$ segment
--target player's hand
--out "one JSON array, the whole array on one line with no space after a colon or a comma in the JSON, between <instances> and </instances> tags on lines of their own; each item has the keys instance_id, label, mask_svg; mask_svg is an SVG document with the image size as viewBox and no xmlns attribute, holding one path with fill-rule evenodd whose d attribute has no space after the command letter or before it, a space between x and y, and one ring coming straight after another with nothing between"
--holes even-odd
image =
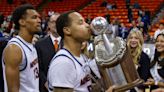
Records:
<instances>
[{"instance_id":1,"label":"player's hand","mask_svg":"<svg viewBox=\"0 0 164 92\"><path fill-rule=\"evenodd\" d=\"M159 89L152 90L152 92L164 92L164 88L157 88Z\"/></svg>"},{"instance_id":2,"label":"player's hand","mask_svg":"<svg viewBox=\"0 0 164 92\"><path fill-rule=\"evenodd\" d=\"M48 91L48 82L46 81L44 85Z\"/></svg>"},{"instance_id":3,"label":"player's hand","mask_svg":"<svg viewBox=\"0 0 164 92\"><path fill-rule=\"evenodd\" d=\"M105 91L108 92L113 92L113 91L115 87L116 86L112 86L110 87Z\"/></svg>"},{"instance_id":4,"label":"player's hand","mask_svg":"<svg viewBox=\"0 0 164 92\"><path fill-rule=\"evenodd\" d=\"M154 79L150 78L143 84L146 85L155 85L155 83Z\"/></svg>"}]
</instances>

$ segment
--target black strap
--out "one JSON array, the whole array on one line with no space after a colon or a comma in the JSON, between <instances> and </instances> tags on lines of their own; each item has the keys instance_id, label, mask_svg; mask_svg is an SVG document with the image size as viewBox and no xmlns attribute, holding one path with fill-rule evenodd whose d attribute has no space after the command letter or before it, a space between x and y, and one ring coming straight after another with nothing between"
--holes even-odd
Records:
<instances>
[{"instance_id":1,"label":"black strap","mask_svg":"<svg viewBox=\"0 0 164 92\"><path fill-rule=\"evenodd\" d=\"M68 58L72 61L74 60L72 59L68 56L64 54L61 54L56 56L50 61L54 61L57 57L63 56ZM76 64L74 63L73 61L74 65ZM76 70L76 65L75 68Z\"/></svg>"},{"instance_id":2,"label":"black strap","mask_svg":"<svg viewBox=\"0 0 164 92\"><path fill-rule=\"evenodd\" d=\"M31 51L33 50L29 49L31 48L27 46L22 40L17 37L14 37L17 39L21 42Z\"/></svg>"},{"instance_id":3,"label":"black strap","mask_svg":"<svg viewBox=\"0 0 164 92\"><path fill-rule=\"evenodd\" d=\"M63 48L62 49L66 51L75 59L78 64L79 62L80 67L81 66L83 65L70 53L67 49ZM98 79L98 78L91 68L89 67L91 71L91 75L96 79ZM72 60L70 57L69 58ZM66 55L65 54L65 56L66 56ZM67 55L67 57L68 57L68 56Z\"/></svg>"},{"instance_id":4,"label":"black strap","mask_svg":"<svg viewBox=\"0 0 164 92\"><path fill-rule=\"evenodd\" d=\"M64 50L68 52L79 65L82 66L82 64L69 52L71 51L66 50L68 49L62 48Z\"/></svg>"}]
</instances>

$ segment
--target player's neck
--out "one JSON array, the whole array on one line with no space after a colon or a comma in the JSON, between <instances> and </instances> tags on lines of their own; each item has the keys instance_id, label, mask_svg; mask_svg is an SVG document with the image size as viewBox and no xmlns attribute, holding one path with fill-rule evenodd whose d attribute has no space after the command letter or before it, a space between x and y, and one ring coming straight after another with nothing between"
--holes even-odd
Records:
<instances>
[{"instance_id":1,"label":"player's neck","mask_svg":"<svg viewBox=\"0 0 164 92\"><path fill-rule=\"evenodd\" d=\"M29 43L33 43L32 42L33 35L28 33L28 31L26 30L20 30L20 32L18 34L19 36Z\"/></svg>"},{"instance_id":2,"label":"player's neck","mask_svg":"<svg viewBox=\"0 0 164 92\"><path fill-rule=\"evenodd\" d=\"M71 52L74 56L80 57L81 52L81 48L82 44L80 43L75 42L66 40L64 42L64 48L65 48Z\"/></svg>"}]
</instances>

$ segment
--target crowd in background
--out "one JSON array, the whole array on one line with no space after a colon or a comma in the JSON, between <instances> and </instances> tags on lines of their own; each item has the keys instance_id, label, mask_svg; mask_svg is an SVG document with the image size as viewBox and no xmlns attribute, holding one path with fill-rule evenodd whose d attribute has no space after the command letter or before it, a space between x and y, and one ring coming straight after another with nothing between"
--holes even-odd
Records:
<instances>
[{"instance_id":1,"label":"crowd in background","mask_svg":"<svg viewBox=\"0 0 164 92\"><path fill-rule=\"evenodd\" d=\"M148 30L150 30L151 29L150 24L151 26L150 20L151 16L149 11L147 10L142 10L140 6L136 1L134 5L130 5L129 0L126 0L126 4L128 11L128 18L131 25L130 27L126 27L125 24L120 22L118 18L111 20L110 19L110 14L107 14L102 17L106 18L109 24L108 28L117 36L118 36L124 39L127 43L127 45L133 58L136 68L140 76L145 82L146 83L142 85L137 88L131 89L131 92L135 92L140 89L148 87L147 85L151 85L155 84L156 85L151 88L164 87L164 62L163 64L164 56L163 58L164 52L164 24L162 23L159 24L159 28L155 31L154 37L150 37L148 34ZM55 21L51 21L51 17L54 15L61 15L57 12L53 11L49 11L47 15L44 11L40 14L41 16L41 32L38 33L34 36L33 40L33 44L34 44L47 37L52 35L50 24L50 22L57 22ZM14 27L15 26L11 19L12 16L9 16L5 17L2 12L1 14L0 12L0 41L7 41L12 38L18 34L18 30L15 30ZM142 47L145 42L149 42L150 41L154 43L151 43L155 46L154 53L155 53L154 57L150 57L144 52ZM108 9L116 9L117 7L115 3L111 4L104 0L100 6L105 7ZM138 14L139 16L137 20L133 20L132 12L132 8L140 9L139 10ZM90 16L90 14L87 15L89 16L85 19L88 24L90 24L92 20ZM154 74L155 70L156 71L156 67L157 69L160 73L156 75L160 76L157 80ZM48 59L50 59L53 57L51 56L52 57ZM38 57L41 58L41 57L42 56Z\"/></svg>"},{"instance_id":2,"label":"crowd in background","mask_svg":"<svg viewBox=\"0 0 164 92\"><path fill-rule=\"evenodd\" d=\"M106 10L103 11L107 13L102 17L105 17L107 20L109 24L109 29L113 28L112 30L118 31L116 32L118 33L117 35L125 39L130 31L130 30L134 30L139 29L143 33L145 41L146 40L152 40L149 34L148 33L151 29L151 20L152 16L149 10L145 8L143 10L140 5L137 1L137 0L135 2L133 5L131 5L130 0L125 0L126 6L128 14L129 23L131 23L131 24L130 28L129 26L127 27L124 23L120 22L119 18L114 18L116 19L111 20L110 15L111 14L107 12L110 6L110 9L117 9L116 2L110 3L106 0L103 0L101 4L99 5L102 7L106 7ZM11 15L7 16L4 16L2 11L1 13L0 11L0 37L12 36L14 31L13 26L14 28L14 25L10 19L11 19ZM40 13L41 15L42 33L40 35L44 36L48 33L47 30L47 23L48 17L56 12L56 11L51 10L47 13L44 11L43 11ZM138 18L136 20L133 18L133 14L132 9L138 9ZM86 17L86 22L90 24L92 20L91 15L93 14L88 14L87 19ZM158 26L160 27L159 29L163 30L163 26ZM13 2L12 0L8 0L9 3ZM23 3L26 0L22 0ZM102 12L101 10L100 12ZM163 25L162 23L161 25Z\"/></svg>"}]
</instances>

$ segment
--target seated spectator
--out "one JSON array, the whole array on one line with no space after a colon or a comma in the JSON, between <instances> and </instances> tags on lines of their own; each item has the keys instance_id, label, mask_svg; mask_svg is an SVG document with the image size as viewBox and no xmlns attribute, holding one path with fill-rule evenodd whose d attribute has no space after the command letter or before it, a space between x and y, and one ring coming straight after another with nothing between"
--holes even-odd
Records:
<instances>
[{"instance_id":1,"label":"seated spectator","mask_svg":"<svg viewBox=\"0 0 164 92\"><path fill-rule=\"evenodd\" d=\"M103 0L103 1L100 6L101 7L106 7L108 3L107 0Z\"/></svg>"},{"instance_id":2,"label":"seated spectator","mask_svg":"<svg viewBox=\"0 0 164 92\"><path fill-rule=\"evenodd\" d=\"M150 20L151 17L151 13L150 10L148 8L145 9L145 14L148 18ZM151 22L149 21L149 22ZM151 24L149 23L149 24Z\"/></svg>"},{"instance_id":3,"label":"seated spectator","mask_svg":"<svg viewBox=\"0 0 164 92\"><path fill-rule=\"evenodd\" d=\"M115 19L114 20L113 19L109 25L109 29L113 32L112 33L111 37L112 36L111 38L113 38L119 35L118 30L119 32L119 28L117 22L119 20Z\"/></svg>"},{"instance_id":4,"label":"seated spectator","mask_svg":"<svg viewBox=\"0 0 164 92\"><path fill-rule=\"evenodd\" d=\"M0 27L2 23L3 25L4 20L4 16L2 12L0 12Z\"/></svg>"},{"instance_id":5,"label":"seated spectator","mask_svg":"<svg viewBox=\"0 0 164 92\"><path fill-rule=\"evenodd\" d=\"M124 23L121 23L120 25L119 32L119 36L123 38L124 39L126 39L128 35L128 28L125 27Z\"/></svg>"},{"instance_id":6,"label":"seated spectator","mask_svg":"<svg viewBox=\"0 0 164 92\"><path fill-rule=\"evenodd\" d=\"M161 33L164 33L164 24L162 23L160 23L159 27L160 28L156 30L154 34L154 39L156 39L157 35Z\"/></svg>"},{"instance_id":7,"label":"seated spectator","mask_svg":"<svg viewBox=\"0 0 164 92\"><path fill-rule=\"evenodd\" d=\"M138 28L139 27L143 27L144 26L144 22L141 21L141 17L139 16L136 21L137 23Z\"/></svg>"},{"instance_id":8,"label":"seated spectator","mask_svg":"<svg viewBox=\"0 0 164 92\"><path fill-rule=\"evenodd\" d=\"M132 10L132 6L129 6L128 11L128 16L129 22L132 22L133 20L133 15Z\"/></svg>"},{"instance_id":9,"label":"seated spectator","mask_svg":"<svg viewBox=\"0 0 164 92\"><path fill-rule=\"evenodd\" d=\"M150 69L151 77L150 75L151 79L150 77L145 84L146 85L152 86L150 87L153 89L160 87L164 87L164 33L162 33L158 35L155 42L155 49L156 49L155 51L154 58L150 65Z\"/></svg>"},{"instance_id":10,"label":"seated spectator","mask_svg":"<svg viewBox=\"0 0 164 92\"><path fill-rule=\"evenodd\" d=\"M131 22L132 25L129 30L129 32L132 31L138 31L139 29L139 28L134 20Z\"/></svg>"},{"instance_id":11,"label":"seated spectator","mask_svg":"<svg viewBox=\"0 0 164 92\"><path fill-rule=\"evenodd\" d=\"M117 9L117 7L116 2L112 4L112 9Z\"/></svg>"},{"instance_id":12,"label":"seated spectator","mask_svg":"<svg viewBox=\"0 0 164 92\"><path fill-rule=\"evenodd\" d=\"M131 0L125 0L127 10L129 8Z\"/></svg>"},{"instance_id":13,"label":"seated spectator","mask_svg":"<svg viewBox=\"0 0 164 92\"><path fill-rule=\"evenodd\" d=\"M139 3L136 1L135 2L133 6L134 9L139 9L140 7Z\"/></svg>"},{"instance_id":14,"label":"seated spectator","mask_svg":"<svg viewBox=\"0 0 164 92\"><path fill-rule=\"evenodd\" d=\"M107 9L106 8L104 12L105 12L104 18L108 21L109 24L110 22L110 15Z\"/></svg>"},{"instance_id":15,"label":"seated spectator","mask_svg":"<svg viewBox=\"0 0 164 92\"><path fill-rule=\"evenodd\" d=\"M145 14L145 12L142 13L141 21L144 22L144 28L143 26L144 30L144 33L147 33L148 29L148 27L150 24L150 20L148 16L148 15Z\"/></svg>"},{"instance_id":16,"label":"seated spectator","mask_svg":"<svg viewBox=\"0 0 164 92\"><path fill-rule=\"evenodd\" d=\"M139 29L143 34L147 34L145 29L144 28L144 22L141 21L141 17L139 16L136 22L137 24L137 26Z\"/></svg>"},{"instance_id":17,"label":"seated spectator","mask_svg":"<svg viewBox=\"0 0 164 92\"><path fill-rule=\"evenodd\" d=\"M3 37L3 34L0 30L0 37Z\"/></svg>"},{"instance_id":18,"label":"seated spectator","mask_svg":"<svg viewBox=\"0 0 164 92\"><path fill-rule=\"evenodd\" d=\"M112 9L112 4L108 3L106 7L109 11L110 10Z\"/></svg>"},{"instance_id":19,"label":"seated spectator","mask_svg":"<svg viewBox=\"0 0 164 92\"><path fill-rule=\"evenodd\" d=\"M142 9L138 9L138 16L141 17L142 17L143 10Z\"/></svg>"}]
</instances>

